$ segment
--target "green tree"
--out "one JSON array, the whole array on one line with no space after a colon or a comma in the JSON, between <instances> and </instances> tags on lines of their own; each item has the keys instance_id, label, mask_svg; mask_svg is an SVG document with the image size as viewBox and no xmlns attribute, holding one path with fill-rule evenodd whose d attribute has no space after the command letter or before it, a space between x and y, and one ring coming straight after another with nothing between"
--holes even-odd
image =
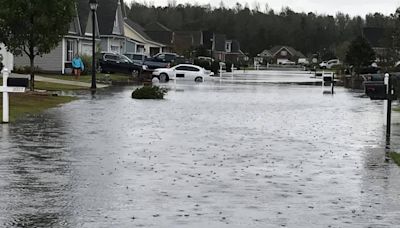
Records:
<instances>
[{"instance_id":1,"label":"green tree","mask_svg":"<svg viewBox=\"0 0 400 228\"><path fill-rule=\"evenodd\" d=\"M363 38L363 37L359 36L357 38L350 43L349 48L346 54L345 62L350 65L353 65L356 71L357 73L361 67L365 66L369 66L375 59L375 53L368 42Z\"/></svg>"},{"instance_id":2,"label":"green tree","mask_svg":"<svg viewBox=\"0 0 400 228\"><path fill-rule=\"evenodd\" d=\"M9 51L15 55L20 55L24 54L28 56L30 61L31 88L34 89L34 61L36 56L41 56L48 53L58 45L61 40L63 35L67 33L75 12L75 0L0 0L0 42L4 43Z\"/></svg>"}]
</instances>

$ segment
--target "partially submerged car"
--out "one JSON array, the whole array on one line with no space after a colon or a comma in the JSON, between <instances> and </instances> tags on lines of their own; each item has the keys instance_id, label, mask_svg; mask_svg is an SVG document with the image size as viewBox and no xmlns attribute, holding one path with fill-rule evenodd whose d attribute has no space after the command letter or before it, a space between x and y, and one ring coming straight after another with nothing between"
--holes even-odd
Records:
<instances>
[{"instance_id":1,"label":"partially submerged car","mask_svg":"<svg viewBox=\"0 0 400 228\"><path fill-rule=\"evenodd\" d=\"M206 70L203 68L195 65L189 64L180 64L170 68L163 68L155 69L152 74L152 75L160 80L160 82L167 82L170 80L188 80L198 82L203 82L207 79L206 78L210 76L211 72Z\"/></svg>"}]
</instances>

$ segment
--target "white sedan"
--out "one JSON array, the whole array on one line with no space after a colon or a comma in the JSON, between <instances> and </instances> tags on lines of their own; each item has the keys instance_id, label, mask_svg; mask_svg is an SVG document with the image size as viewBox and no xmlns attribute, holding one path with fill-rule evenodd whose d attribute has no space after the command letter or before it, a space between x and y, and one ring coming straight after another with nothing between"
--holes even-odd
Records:
<instances>
[{"instance_id":1,"label":"white sedan","mask_svg":"<svg viewBox=\"0 0 400 228\"><path fill-rule=\"evenodd\" d=\"M153 77L157 77L160 81L161 82L167 82L170 80L180 80L182 79L187 80L191 80L197 82L204 82L206 78L210 76L210 72L201 67L195 65L187 64L180 64L171 68L160 68L156 69L152 72Z\"/></svg>"}]
</instances>

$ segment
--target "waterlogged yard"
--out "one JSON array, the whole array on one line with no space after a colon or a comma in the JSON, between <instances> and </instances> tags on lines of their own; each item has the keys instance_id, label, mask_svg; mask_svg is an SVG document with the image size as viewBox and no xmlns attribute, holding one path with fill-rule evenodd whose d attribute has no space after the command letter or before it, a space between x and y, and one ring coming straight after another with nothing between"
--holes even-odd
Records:
<instances>
[{"instance_id":1,"label":"waterlogged yard","mask_svg":"<svg viewBox=\"0 0 400 228\"><path fill-rule=\"evenodd\" d=\"M241 227L394 227L400 224L400 168L385 158L383 103L361 98L359 94L338 88L335 95L323 95L321 87L265 83L257 81L250 83L229 83L209 82L201 84L185 83L169 84L170 91L162 101L130 99L134 87L112 88L99 91L95 96L84 95L78 100L40 115L28 117L18 124L0 126L0 226L11 227ZM400 129L395 123L392 149L396 150Z\"/></svg>"}]
</instances>

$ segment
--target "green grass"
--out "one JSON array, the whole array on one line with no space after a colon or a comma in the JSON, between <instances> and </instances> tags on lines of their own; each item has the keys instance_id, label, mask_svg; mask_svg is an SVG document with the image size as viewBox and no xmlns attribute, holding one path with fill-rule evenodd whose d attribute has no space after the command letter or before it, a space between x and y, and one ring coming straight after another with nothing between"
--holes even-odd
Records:
<instances>
[{"instance_id":1,"label":"green grass","mask_svg":"<svg viewBox=\"0 0 400 228\"><path fill-rule=\"evenodd\" d=\"M10 100L10 111L9 109L10 116L10 122L14 122L18 119L28 114L36 114L41 112L47 109L59 106L61 104L69 102L74 100L74 97L58 96L43 95L28 93L22 94L9 94ZM2 110L2 95L0 95L0 109ZM2 119L2 112L0 114L1 117L0 122Z\"/></svg>"},{"instance_id":2,"label":"green grass","mask_svg":"<svg viewBox=\"0 0 400 228\"><path fill-rule=\"evenodd\" d=\"M101 81L99 82L106 81L110 81L108 80L119 82L123 82L128 81L128 79L132 80L132 76L128 75L118 74L111 74L97 73L96 76L97 81ZM47 77L57 79L72 81L77 81L74 76L70 75L60 75L44 74L40 74L40 76L45 77ZM79 82L91 83L92 76L90 75L83 75L79 77Z\"/></svg>"},{"instance_id":3,"label":"green grass","mask_svg":"<svg viewBox=\"0 0 400 228\"><path fill-rule=\"evenodd\" d=\"M400 154L395 152L391 152L390 154L389 152L389 155L396 164L400 166Z\"/></svg>"},{"instance_id":4,"label":"green grass","mask_svg":"<svg viewBox=\"0 0 400 228\"><path fill-rule=\"evenodd\" d=\"M43 82L35 81L35 89L41 90L54 91L59 91L78 90L85 90L89 89L88 87L84 87L72 85L62 84L55 83Z\"/></svg>"},{"instance_id":5,"label":"green grass","mask_svg":"<svg viewBox=\"0 0 400 228\"><path fill-rule=\"evenodd\" d=\"M43 82L35 81L35 91L36 89L40 90L55 91L59 91L78 90L86 90L90 88L86 87L83 87L79 86L62 84L56 83ZM0 81L0 86L2 85L2 81Z\"/></svg>"}]
</instances>

